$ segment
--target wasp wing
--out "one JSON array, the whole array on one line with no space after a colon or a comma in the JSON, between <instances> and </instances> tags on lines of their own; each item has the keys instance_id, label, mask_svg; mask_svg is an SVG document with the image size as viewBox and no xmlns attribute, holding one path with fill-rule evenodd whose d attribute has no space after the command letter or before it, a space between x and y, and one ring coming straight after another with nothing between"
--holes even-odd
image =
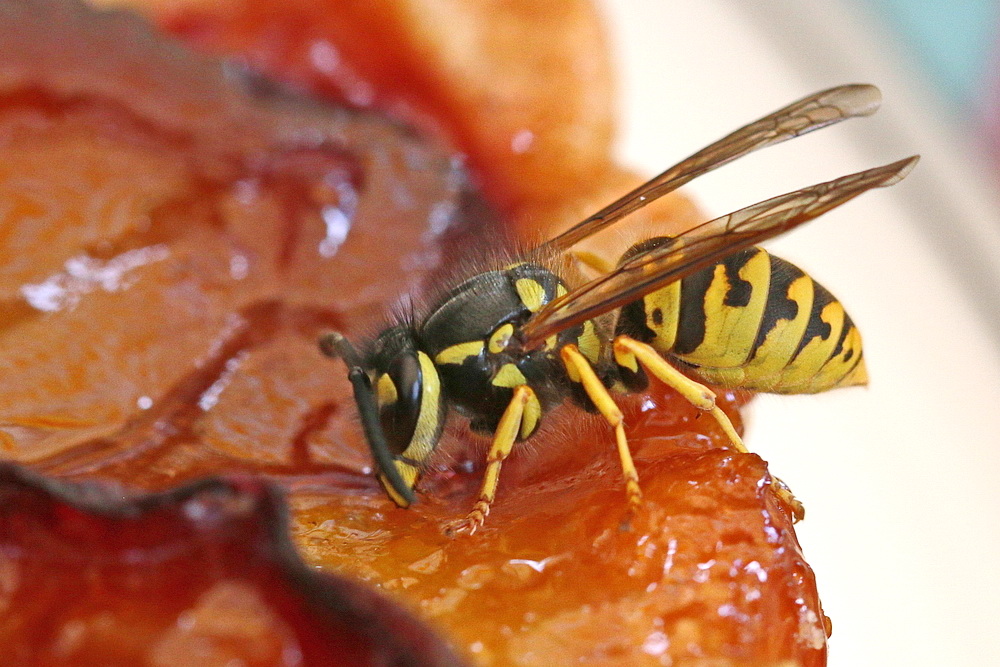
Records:
<instances>
[{"instance_id":1,"label":"wasp wing","mask_svg":"<svg viewBox=\"0 0 1000 667\"><path fill-rule=\"evenodd\" d=\"M802 99L739 129L682 161L579 223L562 234L539 246L539 251L549 253L564 251L581 240L609 226L642 207L675 190L701 175L749 153L802 135L853 117L872 115L881 103L881 94L875 86L864 84L851 84L828 89Z\"/></svg>"},{"instance_id":2,"label":"wasp wing","mask_svg":"<svg viewBox=\"0 0 1000 667\"><path fill-rule=\"evenodd\" d=\"M585 284L550 302L538 310L520 330L522 344L527 350L536 347L553 334L636 300L651 292L718 262L736 252L787 231L816 217L872 188L893 185L906 176L920 158L912 157L775 197L702 224L674 238L672 243L650 249L627 260L610 273Z\"/></svg>"}]
</instances>

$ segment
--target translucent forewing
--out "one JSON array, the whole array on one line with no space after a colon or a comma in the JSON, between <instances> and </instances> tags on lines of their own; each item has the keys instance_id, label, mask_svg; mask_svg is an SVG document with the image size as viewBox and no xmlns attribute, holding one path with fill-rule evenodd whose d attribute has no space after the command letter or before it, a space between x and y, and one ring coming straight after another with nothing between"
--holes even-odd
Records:
<instances>
[{"instance_id":1,"label":"translucent forewing","mask_svg":"<svg viewBox=\"0 0 1000 667\"><path fill-rule=\"evenodd\" d=\"M781 109L739 129L687 158L579 223L559 236L539 246L539 252L556 253L567 249L581 240L607 227L649 203L675 190L701 175L749 153L802 135L853 117L872 115L881 103L881 94L875 86L864 84L854 84L836 87L814 94Z\"/></svg>"},{"instance_id":2,"label":"translucent forewing","mask_svg":"<svg viewBox=\"0 0 1000 667\"><path fill-rule=\"evenodd\" d=\"M762 242L817 217L872 188L890 186L903 179L919 159L916 155L893 163L849 175L772 198L702 224L676 237L671 245L658 247L633 257L610 273L574 289L539 309L520 331L522 344L527 350L537 346L548 337L562 330L622 306L668 284L698 271L742 249Z\"/></svg>"}]
</instances>

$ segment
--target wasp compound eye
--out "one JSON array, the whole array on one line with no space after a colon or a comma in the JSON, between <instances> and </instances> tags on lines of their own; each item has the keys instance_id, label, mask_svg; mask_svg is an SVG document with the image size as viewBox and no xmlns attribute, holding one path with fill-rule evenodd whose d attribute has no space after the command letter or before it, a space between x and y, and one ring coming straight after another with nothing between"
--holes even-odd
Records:
<instances>
[{"instance_id":1,"label":"wasp compound eye","mask_svg":"<svg viewBox=\"0 0 1000 667\"><path fill-rule=\"evenodd\" d=\"M404 353L393 358L386 372L379 375L376 380L376 392L379 404L379 414L390 450L395 455L401 455L407 448L416 429L420 414L423 381L420 365L416 353Z\"/></svg>"},{"instance_id":2,"label":"wasp compound eye","mask_svg":"<svg viewBox=\"0 0 1000 667\"><path fill-rule=\"evenodd\" d=\"M445 416L445 404L442 398L440 380L434 364L424 352L405 349L390 356L387 363L377 364L374 389L378 404L378 423L386 450L383 454L374 451L377 444L370 442L381 471L379 479L390 496L398 504L405 507L411 502L412 492L423 468L439 440ZM383 459L390 459L392 470L387 470Z\"/></svg>"}]
</instances>

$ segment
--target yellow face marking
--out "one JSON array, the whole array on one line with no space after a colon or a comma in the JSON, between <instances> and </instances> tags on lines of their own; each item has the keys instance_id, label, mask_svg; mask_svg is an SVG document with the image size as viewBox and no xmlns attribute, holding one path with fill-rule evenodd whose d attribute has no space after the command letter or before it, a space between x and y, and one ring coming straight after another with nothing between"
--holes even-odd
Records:
<instances>
[{"instance_id":1,"label":"yellow face marking","mask_svg":"<svg viewBox=\"0 0 1000 667\"><path fill-rule=\"evenodd\" d=\"M490 352L496 354L502 352L507 346L514 331L514 326L508 322L497 329L490 337L488 344L488 348Z\"/></svg>"},{"instance_id":2,"label":"yellow face marking","mask_svg":"<svg viewBox=\"0 0 1000 667\"><path fill-rule=\"evenodd\" d=\"M483 350L485 346L484 341L470 341L470 342L455 344L441 351L435 358L436 363L441 364L462 364L467 357L479 355Z\"/></svg>"},{"instance_id":3,"label":"yellow face marking","mask_svg":"<svg viewBox=\"0 0 1000 667\"><path fill-rule=\"evenodd\" d=\"M421 403L414 434L401 456L409 460L422 464L427 460L436 446L440 430L439 417L439 408L441 397L441 387L439 377L432 361L425 353L418 351L417 356L421 369L422 384L421 393ZM414 489L420 474L420 467L398 459L393 462L407 488ZM408 507L409 503L394 489L391 483L383 474L379 474L378 478L389 497L400 507ZM380 378L379 387L383 384Z\"/></svg>"},{"instance_id":4,"label":"yellow face marking","mask_svg":"<svg viewBox=\"0 0 1000 667\"><path fill-rule=\"evenodd\" d=\"M517 280L515 284L515 288L523 304L532 312L536 312L544 304L545 292L544 287L536 281L531 279L523 278Z\"/></svg>"},{"instance_id":5,"label":"yellow face marking","mask_svg":"<svg viewBox=\"0 0 1000 667\"><path fill-rule=\"evenodd\" d=\"M509 363L502 366L491 381L494 386L515 388L520 385L527 385L527 380L521 371L513 363Z\"/></svg>"},{"instance_id":6,"label":"yellow face marking","mask_svg":"<svg viewBox=\"0 0 1000 667\"><path fill-rule=\"evenodd\" d=\"M378 379L376 387L377 397L380 406L386 406L394 404L398 399L398 395L397 390L391 378L388 374L382 374Z\"/></svg>"},{"instance_id":7,"label":"yellow face marking","mask_svg":"<svg viewBox=\"0 0 1000 667\"><path fill-rule=\"evenodd\" d=\"M566 295L567 294L567 290L562 284L558 284L557 286L556 293L557 297L561 297Z\"/></svg>"}]
</instances>

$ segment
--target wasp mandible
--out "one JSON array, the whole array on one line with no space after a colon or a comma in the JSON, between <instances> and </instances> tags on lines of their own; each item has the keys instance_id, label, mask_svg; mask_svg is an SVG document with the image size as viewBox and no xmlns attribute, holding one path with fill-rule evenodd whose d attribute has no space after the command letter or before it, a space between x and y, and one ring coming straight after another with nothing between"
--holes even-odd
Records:
<instances>
[{"instance_id":1,"label":"wasp mandible","mask_svg":"<svg viewBox=\"0 0 1000 667\"><path fill-rule=\"evenodd\" d=\"M496 494L501 466L515 444L533 436L548 411L566 401L603 416L614 431L630 510L638 509L642 496L620 412L612 393L642 391L652 374L716 419L738 452L748 451L710 389L697 380L725 387L777 393L811 393L867 383L860 334L838 300L801 270L755 245L808 221L870 189L897 184L916 165L916 156L784 194L710 221L677 236L646 239L630 247L613 270L589 282L571 284L568 252L573 245L699 176L751 152L851 118L873 114L881 103L879 89L869 85L844 85L806 97L736 131L686 159L539 247L465 279L420 313L398 318L359 353L340 333L330 333L320 342L324 353L345 360L363 428L383 488L399 507L410 506L421 471L438 444L449 408L469 418L472 430L493 435L478 501L466 517L450 523L447 532L472 534L483 524ZM794 501L782 484L776 489Z\"/></svg>"}]
</instances>

